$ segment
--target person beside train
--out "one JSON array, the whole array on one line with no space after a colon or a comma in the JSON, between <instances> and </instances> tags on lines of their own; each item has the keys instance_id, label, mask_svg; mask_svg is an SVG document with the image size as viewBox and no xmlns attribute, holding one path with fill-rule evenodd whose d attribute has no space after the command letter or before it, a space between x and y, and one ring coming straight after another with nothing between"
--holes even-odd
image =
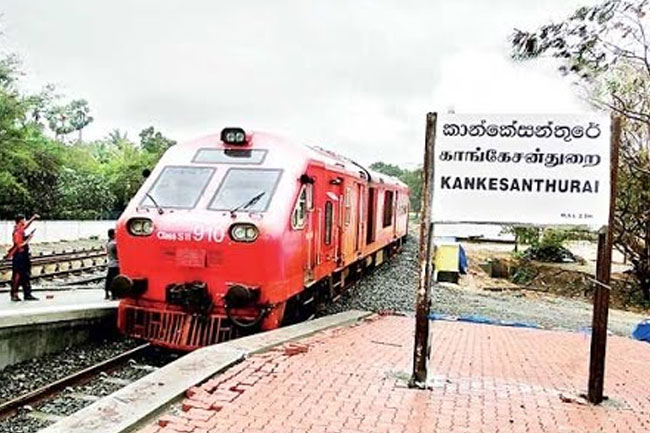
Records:
<instances>
[{"instance_id":1,"label":"person beside train","mask_svg":"<svg viewBox=\"0 0 650 433\"><path fill-rule=\"evenodd\" d=\"M13 245L8 254L12 261L11 301L22 301L18 295L18 287L22 286L24 298L23 299L29 301L39 299L32 295L31 280L31 260L29 248L29 242L33 237L34 231L27 235L25 232L40 215L36 214L26 221L24 215L18 215L15 219L15 225L13 231Z\"/></svg>"},{"instance_id":2,"label":"person beside train","mask_svg":"<svg viewBox=\"0 0 650 433\"><path fill-rule=\"evenodd\" d=\"M111 290L111 284L113 280L119 273L119 263L117 250L117 246L115 238L115 229L108 229L108 240L105 245L107 257L107 273L105 283L105 299L116 299L116 297Z\"/></svg>"}]
</instances>

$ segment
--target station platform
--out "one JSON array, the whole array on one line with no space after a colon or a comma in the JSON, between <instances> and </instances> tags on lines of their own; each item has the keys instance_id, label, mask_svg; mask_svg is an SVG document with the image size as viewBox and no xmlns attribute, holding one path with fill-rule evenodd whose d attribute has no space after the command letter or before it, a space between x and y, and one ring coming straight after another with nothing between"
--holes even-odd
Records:
<instances>
[{"instance_id":1,"label":"station platform","mask_svg":"<svg viewBox=\"0 0 650 433\"><path fill-rule=\"evenodd\" d=\"M42 291L33 293L40 299L36 301L12 302L8 293L0 297L0 329L9 327L20 326L57 321L71 320L79 318L86 318L103 315L108 311L114 311L117 307L118 301L104 300L104 291L100 289L81 289L83 290L51 291Z\"/></svg>"},{"instance_id":2,"label":"station platform","mask_svg":"<svg viewBox=\"0 0 650 433\"><path fill-rule=\"evenodd\" d=\"M650 432L650 417L647 368L650 363L650 345L622 337L609 337L605 389L608 400L598 406L589 405L579 396L586 389L589 352L589 336L577 333L455 322L436 321L432 323L432 358L430 362L430 390L414 390L407 387L411 371L414 318L398 316L357 316L357 320L342 322L333 329L334 315L290 327L310 326L318 330L319 321L330 320L330 325L309 336L286 328L201 349L165 367L106 400L102 400L44 431L48 433L88 433L94 431L109 433L136 431L143 433L270 432L287 433L438 432L465 433L486 432L541 433ZM169 386L186 387L184 401L169 406L160 416L160 396ZM275 345L259 346L262 338L275 340ZM209 380L203 378L211 368L215 372ZM137 410L147 404L150 412Z\"/></svg>"},{"instance_id":3,"label":"station platform","mask_svg":"<svg viewBox=\"0 0 650 433\"><path fill-rule=\"evenodd\" d=\"M65 290L55 290L35 291L34 295L40 300L36 301L27 301L15 302L11 301L9 293L0 293L0 327L2 327L3 319L16 316L28 317L29 315L53 311L64 311L67 309L77 310L87 308L103 308L117 305L117 301L104 300L105 293L103 289L69 289ZM23 298L22 291L18 295Z\"/></svg>"},{"instance_id":4,"label":"station platform","mask_svg":"<svg viewBox=\"0 0 650 433\"><path fill-rule=\"evenodd\" d=\"M40 300L32 301L11 302L9 294L1 294L0 299L0 368L49 353L60 351L73 344L81 344L91 339L114 333L118 301L104 300L104 291L100 289L82 289L84 290L50 291L41 291L34 293Z\"/></svg>"}]
</instances>

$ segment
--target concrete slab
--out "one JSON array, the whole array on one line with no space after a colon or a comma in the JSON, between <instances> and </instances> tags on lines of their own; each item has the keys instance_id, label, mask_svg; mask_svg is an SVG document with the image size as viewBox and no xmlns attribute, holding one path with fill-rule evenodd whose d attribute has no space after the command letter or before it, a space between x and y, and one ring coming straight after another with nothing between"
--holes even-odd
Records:
<instances>
[{"instance_id":1,"label":"concrete slab","mask_svg":"<svg viewBox=\"0 0 650 433\"><path fill-rule=\"evenodd\" d=\"M0 301L0 369L25 360L62 350L71 345L84 343L97 336L103 336L115 332L116 313L118 301L103 301L103 290L92 293L74 291L62 293L50 299L44 298L42 300L9 304L8 296Z\"/></svg>"},{"instance_id":2,"label":"concrete slab","mask_svg":"<svg viewBox=\"0 0 650 433\"><path fill-rule=\"evenodd\" d=\"M40 299L37 301L31 301L11 302L9 294L3 294L0 297L0 318L10 316L32 315L32 313L44 311L51 311L57 308L73 307L85 307L89 305L106 306L116 306L118 301L110 301L104 300L104 291L101 289L83 289L85 290L49 291L39 292L35 295Z\"/></svg>"},{"instance_id":3,"label":"concrete slab","mask_svg":"<svg viewBox=\"0 0 650 433\"><path fill-rule=\"evenodd\" d=\"M243 351L248 355L268 350L273 347L294 340L304 338L332 327L339 327L351 324L371 315L372 313L364 311L358 311L352 310L345 312L323 317L313 320L282 328L269 332L249 336L230 341L222 344Z\"/></svg>"},{"instance_id":4,"label":"concrete slab","mask_svg":"<svg viewBox=\"0 0 650 433\"><path fill-rule=\"evenodd\" d=\"M118 303L116 300L111 302L94 304L84 304L73 306L56 306L37 308L29 310L9 311L0 311L0 329L25 326L29 326L66 321L83 320L98 318L102 318L111 315L115 315Z\"/></svg>"},{"instance_id":5,"label":"concrete slab","mask_svg":"<svg viewBox=\"0 0 650 433\"><path fill-rule=\"evenodd\" d=\"M121 433L130 431L154 416L164 407L178 398L189 388L202 382L214 375L243 360L248 356L294 339L300 339L329 328L348 325L372 314L368 312L350 311L279 329L250 336L227 343L218 344L197 350L164 367L103 399L41 431L41 433Z\"/></svg>"}]
</instances>

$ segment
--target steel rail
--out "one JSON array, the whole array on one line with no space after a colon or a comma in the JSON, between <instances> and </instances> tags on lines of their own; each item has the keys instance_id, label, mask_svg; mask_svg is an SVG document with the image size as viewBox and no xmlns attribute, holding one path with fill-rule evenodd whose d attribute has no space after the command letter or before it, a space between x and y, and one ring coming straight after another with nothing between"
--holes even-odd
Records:
<instances>
[{"instance_id":1,"label":"steel rail","mask_svg":"<svg viewBox=\"0 0 650 433\"><path fill-rule=\"evenodd\" d=\"M91 366L43 386L35 390L26 393L18 397L0 404L0 419L4 419L13 415L23 406L37 403L46 399L69 386L86 383L103 371L109 371L114 369L127 362L132 356L137 355L151 347L150 343L146 343Z\"/></svg>"},{"instance_id":2,"label":"steel rail","mask_svg":"<svg viewBox=\"0 0 650 433\"><path fill-rule=\"evenodd\" d=\"M43 266L68 261L76 261L102 257L106 254L102 248L94 248L94 249L71 251L55 252L57 253L38 255L32 255L31 260L32 266ZM6 259L0 262L0 271L4 270L11 269L12 264L10 259Z\"/></svg>"},{"instance_id":3,"label":"steel rail","mask_svg":"<svg viewBox=\"0 0 650 433\"><path fill-rule=\"evenodd\" d=\"M80 267L78 268L70 268L63 270L41 273L42 274L31 275L31 280L45 279L50 278L71 274L87 272L92 271L96 271L106 267L106 264L96 264L96 265ZM89 281L98 281L104 278L103 276L101 277L94 277L90 279L82 279L80 283L84 283ZM11 283L11 279L0 279L0 285L7 285ZM7 291L9 289L0 289L0 293ZM75 282L70 282L66 284L75 284Z\"/></svg>"}]
</instances>

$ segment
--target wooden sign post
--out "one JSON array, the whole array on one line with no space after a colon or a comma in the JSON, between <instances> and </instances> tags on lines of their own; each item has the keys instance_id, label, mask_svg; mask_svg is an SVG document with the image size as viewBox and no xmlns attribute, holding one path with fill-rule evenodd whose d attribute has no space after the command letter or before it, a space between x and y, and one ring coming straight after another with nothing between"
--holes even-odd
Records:
<instances>
[{"instance_id":1,"label":"wooden sign post","mask_svg":"<svg viewBox=\"0 0 650 433\"><path fill-rule=\"evenodd\" d=\"M432 275L431 268L431 254L433 234L432 213L434 151L437 115L429 112L426 119L426 131L423 174L423 181L421 197L418 264L419 274L416 298L416 323L413 360L413 373L409 383L409 387L422 389L426 388L428 355L430 350L429 341L430 288Z\"/></svg>"},{"instance_id":2,"label":"wooden sign post","mask_svg":"<svg viewBox=\"0 0 650 433\"><path fill-rule=\"evenodd\" d=\"M621 118L612 115L611 130L611 160L610 171L611 175L610 186L610 199L609 220L607 228L601 231L598 236L596 279L594 297L588 388L588 400L594 404L600 404L603 400L604 378L606 349L610 282L615 210L617 190L618 156L620 144L621 126Z\"/></svg>"}]
</instances>

